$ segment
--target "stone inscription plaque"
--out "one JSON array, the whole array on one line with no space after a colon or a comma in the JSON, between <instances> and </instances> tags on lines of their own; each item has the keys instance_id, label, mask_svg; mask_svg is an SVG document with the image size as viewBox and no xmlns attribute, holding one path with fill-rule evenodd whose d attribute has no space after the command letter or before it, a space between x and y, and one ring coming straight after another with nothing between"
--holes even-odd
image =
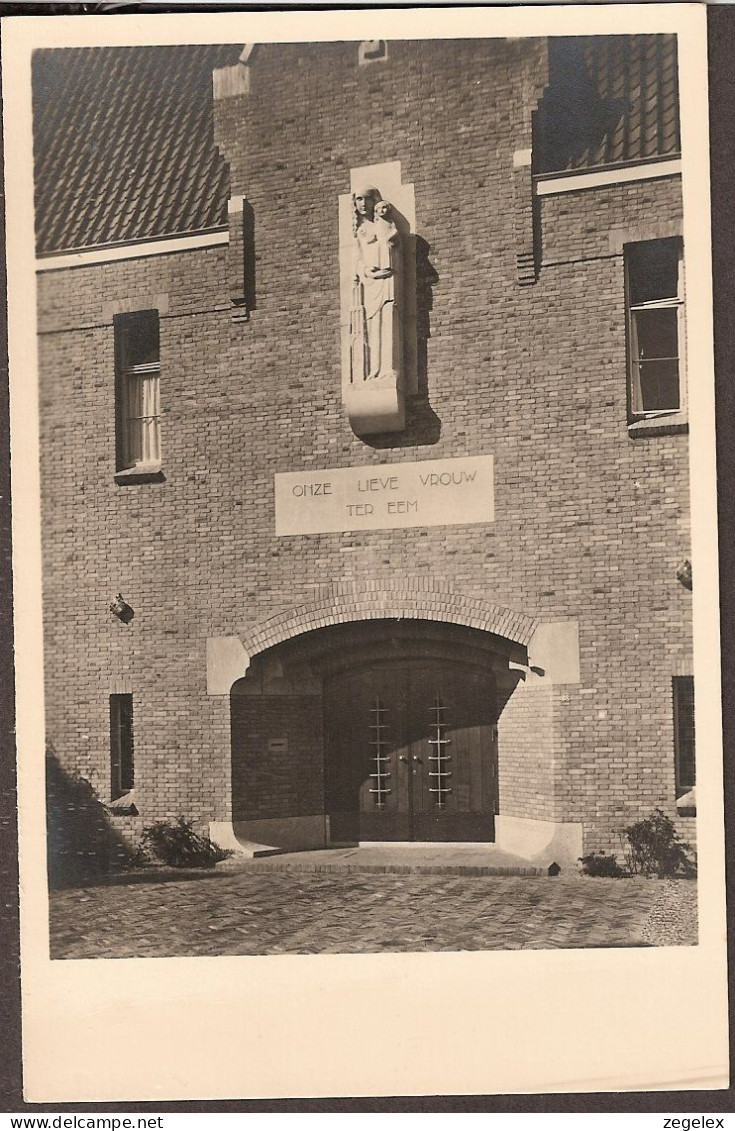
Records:
<instances>
[{"instance_id":1,"label":"stone inscription plaque","mask_svg":"<svg viewBox=\"0 0 735 1131\"><path fill-rule=\"evenodd\" d=\"M276 532L277 536L359 530L484 523L494 521L493 456L484 455L460 458L275 474Z\"/></svg>"}]
</instances>

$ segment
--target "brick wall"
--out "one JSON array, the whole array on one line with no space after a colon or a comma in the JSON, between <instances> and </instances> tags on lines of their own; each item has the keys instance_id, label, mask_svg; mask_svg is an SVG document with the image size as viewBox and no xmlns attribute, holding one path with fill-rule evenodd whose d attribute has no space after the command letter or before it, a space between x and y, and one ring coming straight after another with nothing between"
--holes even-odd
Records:
<instances>
[{"instance_id":1,"label":"brick wall","mask_svg":"<svg viewBox=\"0 0 735 1131\"><path fill-rule=\"evenodd\" d=\"M550 821L564 819L564 807L555 796L554 786L557 767L555 761L554 688L530 689L521 681L510 696L501 713L498 724L499 784L499 812L507 816L515 816Z\"/></svg>"},{"instance_id":2,"label":"brick wall","mask_svg":"<svg viewBox=\"0 0 735 1131\"><path fill-rule=\"evenodd\" d=\"M611 248L610 229L679 220L680 194L676 178L544 198L539 211L540 271L535 285L518 286L513 201L513 152L530 146L530 105L544 76L540 42L391 43L389 62L358 68L356 44L262 45L252 65L251 93L216 104L216 135L230 165L233 194L245 195L254 213L255 305L248 322L231 322L226 248L218 248L45 274L39 278L48 727L60 758L104 787L108 777L107 697L123 679L135 698L136 766L143 816L150 821L172 812L223 819L230 797L228 704L205 695L205 638L247 634L271 616L312 601L324 583L387 584L398 574L448 585L459 594L543 620L579 619L582 685L523 691L510 705L501 748L501 796L513 814L586 821L589 845L607 842L620 821L659 804L674 815L671 671L690 651L690 596L674 575L689 550L687 436L629 437L626 425L626 357L622 257ZM341 405L337 196L349 190L350 167L397 159L416 192L417 230L424 259L420 305L420 390L402 434L362 440L353 435ZM496 457L495 524L275 538L272 476L278 472L481 454ZM161 427L165 482L121 487L114 483L113 312L161 305ZM136 610L131 625L121 625L106 608L119 590ZM546 732L550 750L535 755L530 734Z\"/></svg>"},{"instance_id":3,"label":"brick wall","mask_svg":"<svg viewBox=\"0 0 735 1131\"><path fill-rule=\"evenodd\" d=\"M232 712L233 820L238 821L319 814L324 812L324 764L321 699L313 696L242 697L232 696Z\"/></svg>"}]
</instances>

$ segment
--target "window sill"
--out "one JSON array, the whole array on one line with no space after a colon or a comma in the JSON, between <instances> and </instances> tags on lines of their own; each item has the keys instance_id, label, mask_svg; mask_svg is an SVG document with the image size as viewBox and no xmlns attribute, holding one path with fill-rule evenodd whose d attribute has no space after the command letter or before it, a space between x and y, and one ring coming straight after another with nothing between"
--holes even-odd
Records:
<instances>
[{"instance_id":1,"label":"window sill","mask_svg":"<svg viewBox=\"0 0 735 1131\"><path fill-rule=\"evenodd\" d=\"M676 802L677 814L680 817L696 817L696 787L692 787L687 793L677 798Z\"/></svg>"},{"instance_id":2,"label":"window sill","mask_svg":"<svg viewBox=\"0 0 735 1131\"><path fill-rule=\"evenodd\" d=\"M147 465L138 465L134 467L117 471L114 477L116 484L121 485L127 485L150 482L161 482L166 479L160 464L149 464Z\"/></svg>"},{"instance_id":3,"label":"window sill","mask_svg":"<svg viewBox=\"0 0 735 1131\"><path fill-rule=\"evenodd\" d=\"M644 437L659 435L668 435L688 432L689 425L687 412L677 412L666 415L662 415L657 417L643 418L628 423L628 433L631 438Z\"/></svg>"},{"instance_id":4,"label":"window sill","mask_svg":"<svg viewBox=\"0 0 735 1131\"><path fill-rule=\"evenodd\" d=\"M138 817L139 811L135 804L134 795L134 788L112 801L108 803L107 808L113 817Z\"/></svg>"}]
</instances>

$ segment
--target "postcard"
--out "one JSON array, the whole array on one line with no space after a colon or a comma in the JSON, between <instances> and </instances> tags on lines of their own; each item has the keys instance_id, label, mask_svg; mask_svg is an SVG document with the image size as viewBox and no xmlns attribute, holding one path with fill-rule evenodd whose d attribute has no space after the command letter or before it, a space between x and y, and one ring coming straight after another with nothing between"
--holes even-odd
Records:
<instances>
[{"instance_id":1,"label":"postcard","mask_svg":"<svg viewBox=\"0 0 735 1131\"><path fill-rule=\"evenodd\" d=\"M24 1074L27 1100L56 1102L724 1088L728 1079L721 726L705 16L702 5L5 18L2 22L7 187L12 467L20 817Z\"/></svg>"}]
</instances>

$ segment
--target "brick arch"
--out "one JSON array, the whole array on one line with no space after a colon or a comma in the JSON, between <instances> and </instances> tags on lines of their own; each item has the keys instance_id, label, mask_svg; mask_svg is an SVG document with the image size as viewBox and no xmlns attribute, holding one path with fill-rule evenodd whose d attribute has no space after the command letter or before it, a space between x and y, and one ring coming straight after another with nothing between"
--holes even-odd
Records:
<instances>
[{"instance_id":1,"label":"brick arch","mask_svg":"<svg viewBox=\"0 0 735 1131\"><path fill-rule=\"evenodd\" d=\"M497 635L526 647L538 623L533 617L481 599L457 593L448 586L425 580L404 581L391 580L358 584L344 583L321 587L313 600L273 615L252 628L244 635L243 643L251 658L267 649L296 636L325 627L349 622L376 619L419 619L459 624Z\"/></svg>"}]
</instances>

